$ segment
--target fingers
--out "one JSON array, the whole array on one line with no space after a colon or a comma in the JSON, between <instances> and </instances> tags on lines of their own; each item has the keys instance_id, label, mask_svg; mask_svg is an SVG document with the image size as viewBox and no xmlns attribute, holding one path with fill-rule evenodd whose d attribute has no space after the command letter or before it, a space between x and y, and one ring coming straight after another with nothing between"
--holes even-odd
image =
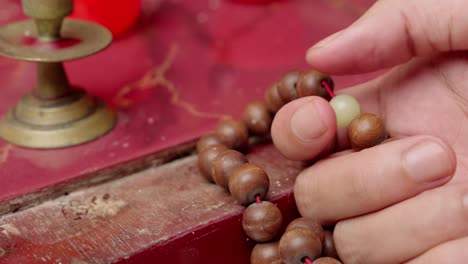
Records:
<instances>
[{"instance_id":1,"label":"fingers","mask_svg":"<svg viewBox=\"0 0 468 264\"><path fill-rule=\"evenodd\" d=\"M412 197L424 191L446 183L453 175L456 165L455 155L451 149L439 139L426 136L417 136L394 141L358 152L320 161L302 172L297 178L294 189L295 198L299 210L302 216L314 219L324 224L334 223L339 220L372 212Z\"/></svg>"},{"instance_id":2,"label":"fingers","mask_svg":"<svg viewBox=\"0 0 468 264\"><path fill-rule=\"evenodd\" d=\"M468 258L468 237L463 238L447 242L437 246L424 253L420 256L406 263L409 264L463 264L467 262Z\"/></svg>"},{"instance_id":3,"label":"fingers","mask_svg":"<svg viewBox=\"0 0 468 264\"><path fill-rule=\"evenodd\" d=\"M271 131L274 144L283 154L290 159L297 160L302 160L311 159L317 156L325 149L329 148L331 143L335 137L336 133L336 121L334 112L327 101L319 97L307 97L296 100L285 106L277 113L273 122Z\"/></svg>"},{"instance_id":4,"label":"fingers","mask_svg":"<svg viewBox=\"0 0 468 264\"><path fill-rule=\"evenodd\" d=\"M347 148L348 144L345 128L337 131L335 114L328 101L318 97L307 97L298 99L282 107L276 115L272 125L271 131L274 144L281 153L289 159L296 160L310 160L322 154L326 154L334 148L336 143L339 150ZM350 88L341 90L342 92L356 97L360 103L362 111L369 111L372 113L379 114L379 103L383 103L378 98L378 94L382 81L387 78L387 74L372 81Z\"/></svg>"},{"instance_id":5,"label":"fingers","mask_svg":"<svg viewBox=\"0 0 468 264\"><path fill-rule=\"evenodd\" d=\"M352 264L359 263L377 263L381 264L392 263L401 263L409 260L442 243L463 237L468 235L468 185L462 185L446 186L426 192L415 197L375 213L339 222L335 228L334 234L335 244L341 259L346 263ZM443 262L446 263L466 263L464 262Z\"/></svg>"},{"instance_id":6,"label":"fingers","mask_svg":"<svg viewBox=\"0 0 468 264\"><path fill-rule=\"evenodd\" d=\"M468 2L464 0L450 0L442 2L438 0L393 0L391 1L377 1L367 13L352 25L346 29L333 35L312 47L307 53L306 58L312 67L330 74L347 74L367 72L392 66L405 62L415 56L420 56L442 51L448 51L463 50L468 48L468 28L465 11L468 7Z\"/></svg>"}]
</instances>

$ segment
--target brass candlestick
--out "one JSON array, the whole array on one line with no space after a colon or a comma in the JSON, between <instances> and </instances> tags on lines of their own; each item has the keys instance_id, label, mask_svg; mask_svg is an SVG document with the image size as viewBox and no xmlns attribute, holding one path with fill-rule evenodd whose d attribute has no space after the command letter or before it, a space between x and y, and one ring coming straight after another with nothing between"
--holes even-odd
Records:
<instances>
[{"instance_id":1,"label":"brass candlestick","mask_svg":"<svg viewBox=\"0 0 468 264\"><path fill-rule=\"evenodd\" d=\"M65 19L73 10L73 0L22 0L23 12L33 19L15 23L0 28L0 55L20 60L37 62L37 81L35 89L21 99L19 103L8 112L0 123L0 137L13 144L24 147L45 149L72 146L93 140L106 133L114 127L115 121L115 115L103 102L89 95L83 90L71 88L65 71L62 62L78 59L94 54L108 47L112 41L112 35L107 29L92 23Z\"/></svg>"}]
</instances>

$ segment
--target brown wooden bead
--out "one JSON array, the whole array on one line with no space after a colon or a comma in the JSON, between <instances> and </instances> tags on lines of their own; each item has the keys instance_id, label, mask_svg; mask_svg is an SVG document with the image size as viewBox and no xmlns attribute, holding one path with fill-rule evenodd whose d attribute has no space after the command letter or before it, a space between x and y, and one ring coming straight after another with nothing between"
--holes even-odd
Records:
<instances>
[{"instance_id":1,"label":"brown wooden bead","mask_svg":"<svg viewBox=\"0 0 468 264\"><path fill-rule=\"evenodd\" d=\"M387 134L387 138L380 144L384 144L389 143L393 141L399 140L401 138L393 137L389 137Z\"/></svg>"},{"instance_id":2,"label":"brown wooden bead","mask_svg":"<svg viewBox=\"0 0 468 264\"><path fill-rule=\"evenodd\" d=\"M285 102L282 98L278 90L278 83L275 83L267 90L264 97L265 101L265 104L267 108L270 112L275 114L280 108L284 106Z\"/></svg>"},{"instance_id":3,"label":"brown wooden bead","mask_svg":"<svg viewBox=\"0 0 468 264\"><path fill-rule=\"evenodd\" d=\"M217 137L215 133L210 133L208 134L203 136L198 140L196 145L197 153L201 153L206 147L218 144L222 144L220 140Z\"/></svg>"},{"instance_id":4,"label":"brown wooden bead","mask_svg":"<svg viewBox=\"0 0 468 264\"><path fill-rule=\"evenodd\" d=\"M259 195L262 200L268 192L270 183L268 176L264 170L253 164L247 163L241 165L236 169L232 173L229 177L229 189L233 197L238 201L244 205L250 204L256 201L256 195Z\"/></svg>"},{"instance_id":5,"label":"brown wooden bead","mask_svg":"<svg viewBox=\"0 0 468 264\"><path fill-rule=\"evenodd\" d=\"M323 258L319 258L314 261L313 264L342 264L339 260L329 257L321 257Z\"/></svg>"},{"instance_id":6,"label":"brown wooden bead","mask_svg":"<svg viewBox=\"0 0 468 264\"><path fill-rule=\"evenodd\" d=\"M226 146L219 144L215 145L213 145L205 148L202 152L198 154L198 166L201 173L204 177L210 181L213 181L212 174L212 163L217 156L228 149Z\"/></svg>"},{"instance_id":7,"label":"brown wooden bead","mask_svg":"<svg viewBox=\"0 0 468 264\"><path fill-rule=\"evenodd\" d=\"M282 99L286 102L290 102L298 98L297 91L296 92L297 83L302 72L295 70L286 73L278 84L278 91Z\"/></svg>"},{"instance_id":8,"label":"brown wooden bead","mask_svg":"<svg viewBox=\"0 0 468 264\"><path fill-rule=\"evenodd\" d=\"M243 150L247 147L248 143L248 130L246 126L243 122L235 120L223 120L218 126L216 130L216 135L222 143L231 149L239 150Z\"/></svg>"},{"instance_id":9,"label":"brown wooden bead","mask_svg":"<svg viewBox=\"0 0 468 264\"><path fill-rule=\"evenodd\" d=\"M257 244L253 249L251 255L251 264L283 264L283 262L279 254L279 243L277 242L271 242L273 243L269 243Z\"/></svg>"},{"instance_id":10,"label":"brown wooden bead","mask_svg":"<svg viewBox=\"0 0 468 264\"><path fill-rule=\"evenodd\" d=\"M297 227L298 228L293 228L284 233L280 240L279 244L279 248L280 254L283 260L287 264L300 264L305 257L307 257L312 261L320 257L322 250L322 245L319 237L314 234L310 229Z\"/></svg>"},{"instance_id":11,"label":"brown wooden bead","mask_svg":"<svg viewBox=\"0 0 468 264\"><path fill-rule=\"evenodd\" d=\"M263 102L255 102L250 104L249 104L243 114L243 120L252 134L261 136L266 135L270 132L271 122L272 124L272 119L271 115Z\"/></svg>"},{"instance_id":12,"label":"brown wooden bead","mask_svg":"<svg viewBox=\"0 0 468 264\"><path fill-rule=\"evenodd\" d=\"M314 234L320 238L322 244L324 243L325 237L325 233L322 227L319 223L303 217L294 220L288 225L286 231L290 229L298 227L310 229Z\"/></svg>"},{"instance_id":13,"label":"brown wooden bead","mask_svg":"<svg viewBox=\"0 0 468 264\"><path fill-rule=\"evenodd\" d=\"M297 85L297 91L298 97L315 96L319 96L327 100L331 100L331 96L323 86L321 83L324 81L327 82L331 89L334 90L334 83L330 76L324 74L313 70L308 70L310 71L303 72L299 78Z\"/></svg>"},{"instance_id":14,"label":"brown wooden bead","mask_svg":"<svg viewBox=\"0 0 468 264\"><path fill-rule=\"evenodd\" d=\"M254 203L247 207L243 214L242 221L243 228L246 234L252 239L259 242L264 242L272 240L278 233L281 227L282 221L282 214L278 207L274 204L265 200L260 203Z\"/></svg>"},{"instance_id":15,"label":"brown wooden bead","mask_svg":"<svg viewBox=\"0 0 468 264\"><path fill-rule=\"evenodd\" d=\"M247 158L241 153L237 151L233 150L227 150L217 156L213 161L212 166L212 176L215 183L223 187L228 188L230 174L240 165L248 162Z\"/></svg>"},{"instance_id":16,"label":"brown wooden bead","mask_svg":"<svg viewBox=\"0 0 468 264\"><path fill-rule=\"evenodd\" d=\"M347 128L347 132L348 138L353 149L363 149L367 148L372 147L381 143L387 138L387 134L385 126L383 120L377 116L373 114L365 113L355 118Z\"/></svg>"},{"instance_id":17,"label":"brown wooden bead","mask_svg":"<svg viewBox=\"0 0 468 264\"><path fill-rule=\"evenodd\" d=\"M336 248L334 243L333 234L332 232L327 230L327 231L324 232L325 236L324 242L323 244L322 255L327 257L331 257L337 259L339 259L339 257L337 253Z\"/></svg>"}]
</instances>

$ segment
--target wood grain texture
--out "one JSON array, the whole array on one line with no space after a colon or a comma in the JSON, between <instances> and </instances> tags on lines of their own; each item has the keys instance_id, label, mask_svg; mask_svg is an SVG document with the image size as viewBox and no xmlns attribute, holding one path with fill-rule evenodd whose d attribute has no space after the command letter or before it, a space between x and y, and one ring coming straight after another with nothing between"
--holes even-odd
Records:
<instances>
[{"instance_id":1,"label":"wood grain texture","mask_svg":"<svg viewBox=\"0 0 468 264\"><path fill-rule=\"evenodd\" d=\"M242 231L241 216L243 209L222 187L209 183L199 172L196 166L196 156L190 156L156 168L151 168L124 178L75 192L32 208L0 218L0 263L112 263L116 262L133 263L208 263L220 263L226 257L225 263L241 263L248 258L253 244ZM285 160L271 144L255 148L248 156L249 160L263 167L271 177L271 184L268 198L278 202L287 223L296 213L291 191L295 178L302 168L302 163Z\"/></svg>"}]
</instances>

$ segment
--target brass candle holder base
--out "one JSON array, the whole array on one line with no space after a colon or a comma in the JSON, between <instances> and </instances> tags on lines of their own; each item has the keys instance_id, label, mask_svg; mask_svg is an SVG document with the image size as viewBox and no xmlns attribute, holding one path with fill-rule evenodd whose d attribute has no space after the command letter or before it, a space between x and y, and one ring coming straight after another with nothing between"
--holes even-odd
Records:
<instances>
[{"instance_id":1,"label":"brass candle holder base","mask_svg":"<svg viewBox=\"0 0 468 264\"><path fill-rule=\"evenodd\" d=\"M86 94L82 91L74 91L70 94L59 99L50 101L39 99L31 95L24 96L18 105L17 105L6 114L0 125L0 134L4 139L13 144L20 146L32 148L59 148L81 144L97 138L101 136L113 128L115 123L115 115L102 102Z\"/></svg>"},{"instance_id":2,"label":"brass candle holder base","mask_svg":"<svg viewBox=\"0 0 468 264\"><path fill-rule=\"evenodd\" d=\"M80 90L71 90L62 62L73 60L88 56L100 51L109 46L112 40L112 34L106 29L93 23L63 19L72 12L73 0L22 0L24 13L34 20L13 23L0 28L0 55L20 60L37 62L37 83L35 89L30 93L24 96L19 103L8 112L0 123L0 137L9 142L22 147L47 149L67 147L91 141L105 134L114 127L116 119L114 114L104 103Z\"/></svg>"}]
</instances>

